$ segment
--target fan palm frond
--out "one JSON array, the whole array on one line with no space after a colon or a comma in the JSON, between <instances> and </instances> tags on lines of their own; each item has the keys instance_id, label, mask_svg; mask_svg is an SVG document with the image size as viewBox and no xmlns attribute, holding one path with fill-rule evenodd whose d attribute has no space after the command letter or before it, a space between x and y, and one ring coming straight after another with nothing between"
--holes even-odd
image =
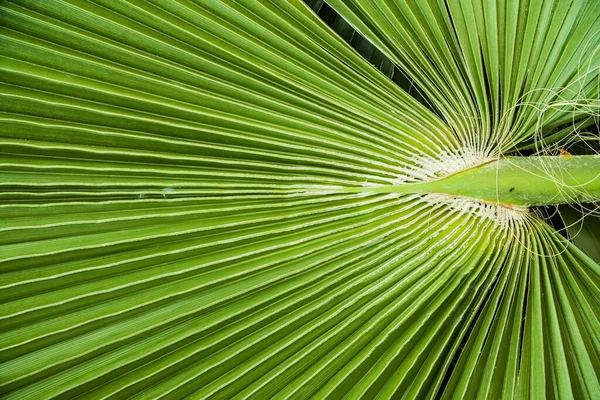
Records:
<instances>
[{"instance_id":1,"label":"fan palm frond","mask_svg":"<svg viewBox=\"0 0 600 400\"><path fill-rule=\"evenodd\" d=\"M451 397L594 398L600 391L600 266L529 209L535 203L507 204L450 193L384 191L380 188L434 183L463 170L505 163L504 154L553 134L558 126L582 121L597 109L600 17L598 1L326 1L413 81L435 110L422 104L361 56L300 1L241 0L215 1L13 0L0 3L0 375L0 390L6 398L228 398ZM599 157L587 156L591 166L579 178L600 170ZM556 198L545 193L541 205Z\"/></svg>"}]
</instances>

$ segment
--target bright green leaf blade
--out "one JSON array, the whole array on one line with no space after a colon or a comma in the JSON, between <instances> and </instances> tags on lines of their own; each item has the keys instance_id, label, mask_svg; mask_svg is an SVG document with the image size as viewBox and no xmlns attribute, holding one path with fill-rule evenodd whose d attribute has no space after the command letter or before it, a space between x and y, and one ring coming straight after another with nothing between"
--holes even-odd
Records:
<instances>
[{"instance_id":1,"label":"bright green leaf blade","mask_svg":"<svg viewBox=\"0 0 600 400\"><path fill-rule=\"evenodd\" d=\"M592 397L599 384L599 267L528 212L440 194L342 193L340 189L419 182L481 162L456 128L478 124L454 110L477 114L469 83L436 75L438 69L462 78L467 68L454 62L459 48L441 2L402 6L405 13L374 23L365 17L373 32L400 23L415 45L418 35L429 52L449 44L427 64L429 77L449 97L439 103L448 124L392 82L324 24L302 1L150 1L14 0L0 4L0 312L0 391L5 398L184 398L219 397L224 398L427 397L460 395L476 388L508 397L518 392L533 397L560 393ZM499 307L510 322L503 331L494 311ZM486 136L470 135L474 148L486 147ZM490 31L488 54L493 58L491 42L501 35ZM576 29L594 26L594 18L581 22ZM468 26L465 33L472 36L481 26ZM486 355L485 369L475 361ZM501 380L494 379L494 371L504 371Z\"/></svg>"},{"instance_id":2,"label":"bright green leaf blade","mask_svg":"<svg viewBox=\"0 0 600 400\"><path fill-rule=\"evenodd\" d=\"M600 2L589 0L518 1L514 0L468 0L403 2L368 0L329 0L330 4L360 32L383 51L417 85L458 135L463 145L486 154L501 155L521 142L535 138L539 141L554 128L577 121L590 115L597 116L600 109L598 98L598 74L600 63L600 38L597 33L600 29Z\"/></svg>"}]
</instances>

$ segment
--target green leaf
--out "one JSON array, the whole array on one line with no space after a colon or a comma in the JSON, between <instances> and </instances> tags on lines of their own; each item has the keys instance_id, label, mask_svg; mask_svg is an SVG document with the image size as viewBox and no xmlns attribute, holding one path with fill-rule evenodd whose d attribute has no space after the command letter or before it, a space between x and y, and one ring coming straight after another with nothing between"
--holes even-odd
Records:
<instances>
[{"instance_id":1,"label":"green leaf","mask_svg":"<svg viewBox=\"0 0 600 400\"><path fill-rule=\"evenodd\" d=\"M584 209L578 210L568 206L564 206L559 209L560 215L574 244L578 247L597 263L600 263L600 222L598 216L591 214L589 210Z\"/></svg>"},{"instance_id":2,"label":"green leaf","mask_svg":"<svg viewBox=\"0 0 600 400\"><path fill-rule=\"evenodd\" d=\"M513 2L445 2L328 1L378 49L395 62L440 114L432 112L361 56L301 1L242 0L216 1L13 0L0 3L0 391L4 398L309 398L554 397L595 398L600 391L600 266L550 227L532 211L436 193L379 193L363 189L429 182L496 159L517 144L533 140L538 122L545 133L585 113L569 101L598 97L598 3L593 1ZM519 104L523 93L528 104L552 105L562 95L570 105L541 110ZM577 93L555 91L571 84L583 84ZM582 71L579 60L591 62Z\"/></svg>"},{"instance_id":3,"label":"green leaf","mask_svg":"<svg viewBox=\"0 0 600 400\"><path fill-rule=\"evenodd\" d=\"M330 4L360 32L380 49L413 80L466 145L488 154L499 155L511 150L520 143L535 137L539 140L552 128L598 113L598 95L597 66L600 62L597 33L599 24L600 2L580 0L525 1L511 0L468 0L403 2L371 0L329 0Z\"/></svg>"}]
</instances>

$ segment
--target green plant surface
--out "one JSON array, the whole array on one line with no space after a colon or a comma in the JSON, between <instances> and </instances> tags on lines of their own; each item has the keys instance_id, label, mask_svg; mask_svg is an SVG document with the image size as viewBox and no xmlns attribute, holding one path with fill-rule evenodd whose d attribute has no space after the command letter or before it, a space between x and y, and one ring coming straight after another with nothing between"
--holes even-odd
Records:
<instances>
[{"instance_id":1,"label":"green plant surface","mask_svg":"<svg viewBox=\"0 0 600 400\"><path fill-rule=\"evenodd\" d=\"M528 207L535 206L593 202L600 199L600 157L593 155L588 156L528 157L508 157L480 165L431 181L391 185L343 188L337 189L338 191L356 193L364 192L385 193L433 193L481 200L485 202L502 204L510 207L517 206Z\"/></svg>"},{"instance_id":2,"label":"green plant surface","mask_svg":"<svg viewBox=\"0 0 600 400\"><path fill-rule=\"evenodd\" d=\"M595 215L591 214L589 210L582 209L578 210L570 206L563 206L559 208L561 217L570 235L573 239L574 244L584 251L591 258L600 264L600 246L597 244L600 243L600 223L599 218Z\"/></svg>"},{"instance_id":3,"label":"green plant surface","mask_svg":"<svg viewBox=\"0 0 600 400\"><path fill-rule=\"evenodd\" d=\"M399 68L432 108L426 107L360 55L301 1L243 0L3 0L0 9L0 394L8 399L93 398L295 398L597 398L600 394L600 266L528 207L509 207L487 199L509 183L473 177L484 170L488 177L506 168L529 193L553 187L539 203L553 204L557 178L547 159L505 156L522 146L549 138L564 124L586 121L598 113L600 2L593 0L327 1L343 18ZM575 156L558 158L556 167L593 161L564 185L590 183L581 196L563 201L597 200L597 157ZM431 188L450 182L463 185L460 194ZM380 192L379 188L406 188L429 184L429 190ZM530 175L546 177L527 185Z\"/></svg>"}]
</instances>

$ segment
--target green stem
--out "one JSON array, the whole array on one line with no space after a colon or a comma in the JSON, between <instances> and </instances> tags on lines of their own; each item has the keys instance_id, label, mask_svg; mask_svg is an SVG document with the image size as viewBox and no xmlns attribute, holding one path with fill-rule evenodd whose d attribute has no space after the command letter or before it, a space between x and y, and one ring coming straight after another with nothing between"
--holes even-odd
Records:
<instances>
[{"instance_id":1,"label":"green stem","mask_svg":"<svg viewBox=\"0 0 600 400\"><path fill-rule=\"evenodd\" d=\"M600 200L600 156L561 156L559 157L508 157L463 171L435 181L375 187L357 188L344 188L344 192L415 193L437 193L474 198L489 202L521 206L533 206L558 204L592 202Z\"/></svg>"}]
</instances>

